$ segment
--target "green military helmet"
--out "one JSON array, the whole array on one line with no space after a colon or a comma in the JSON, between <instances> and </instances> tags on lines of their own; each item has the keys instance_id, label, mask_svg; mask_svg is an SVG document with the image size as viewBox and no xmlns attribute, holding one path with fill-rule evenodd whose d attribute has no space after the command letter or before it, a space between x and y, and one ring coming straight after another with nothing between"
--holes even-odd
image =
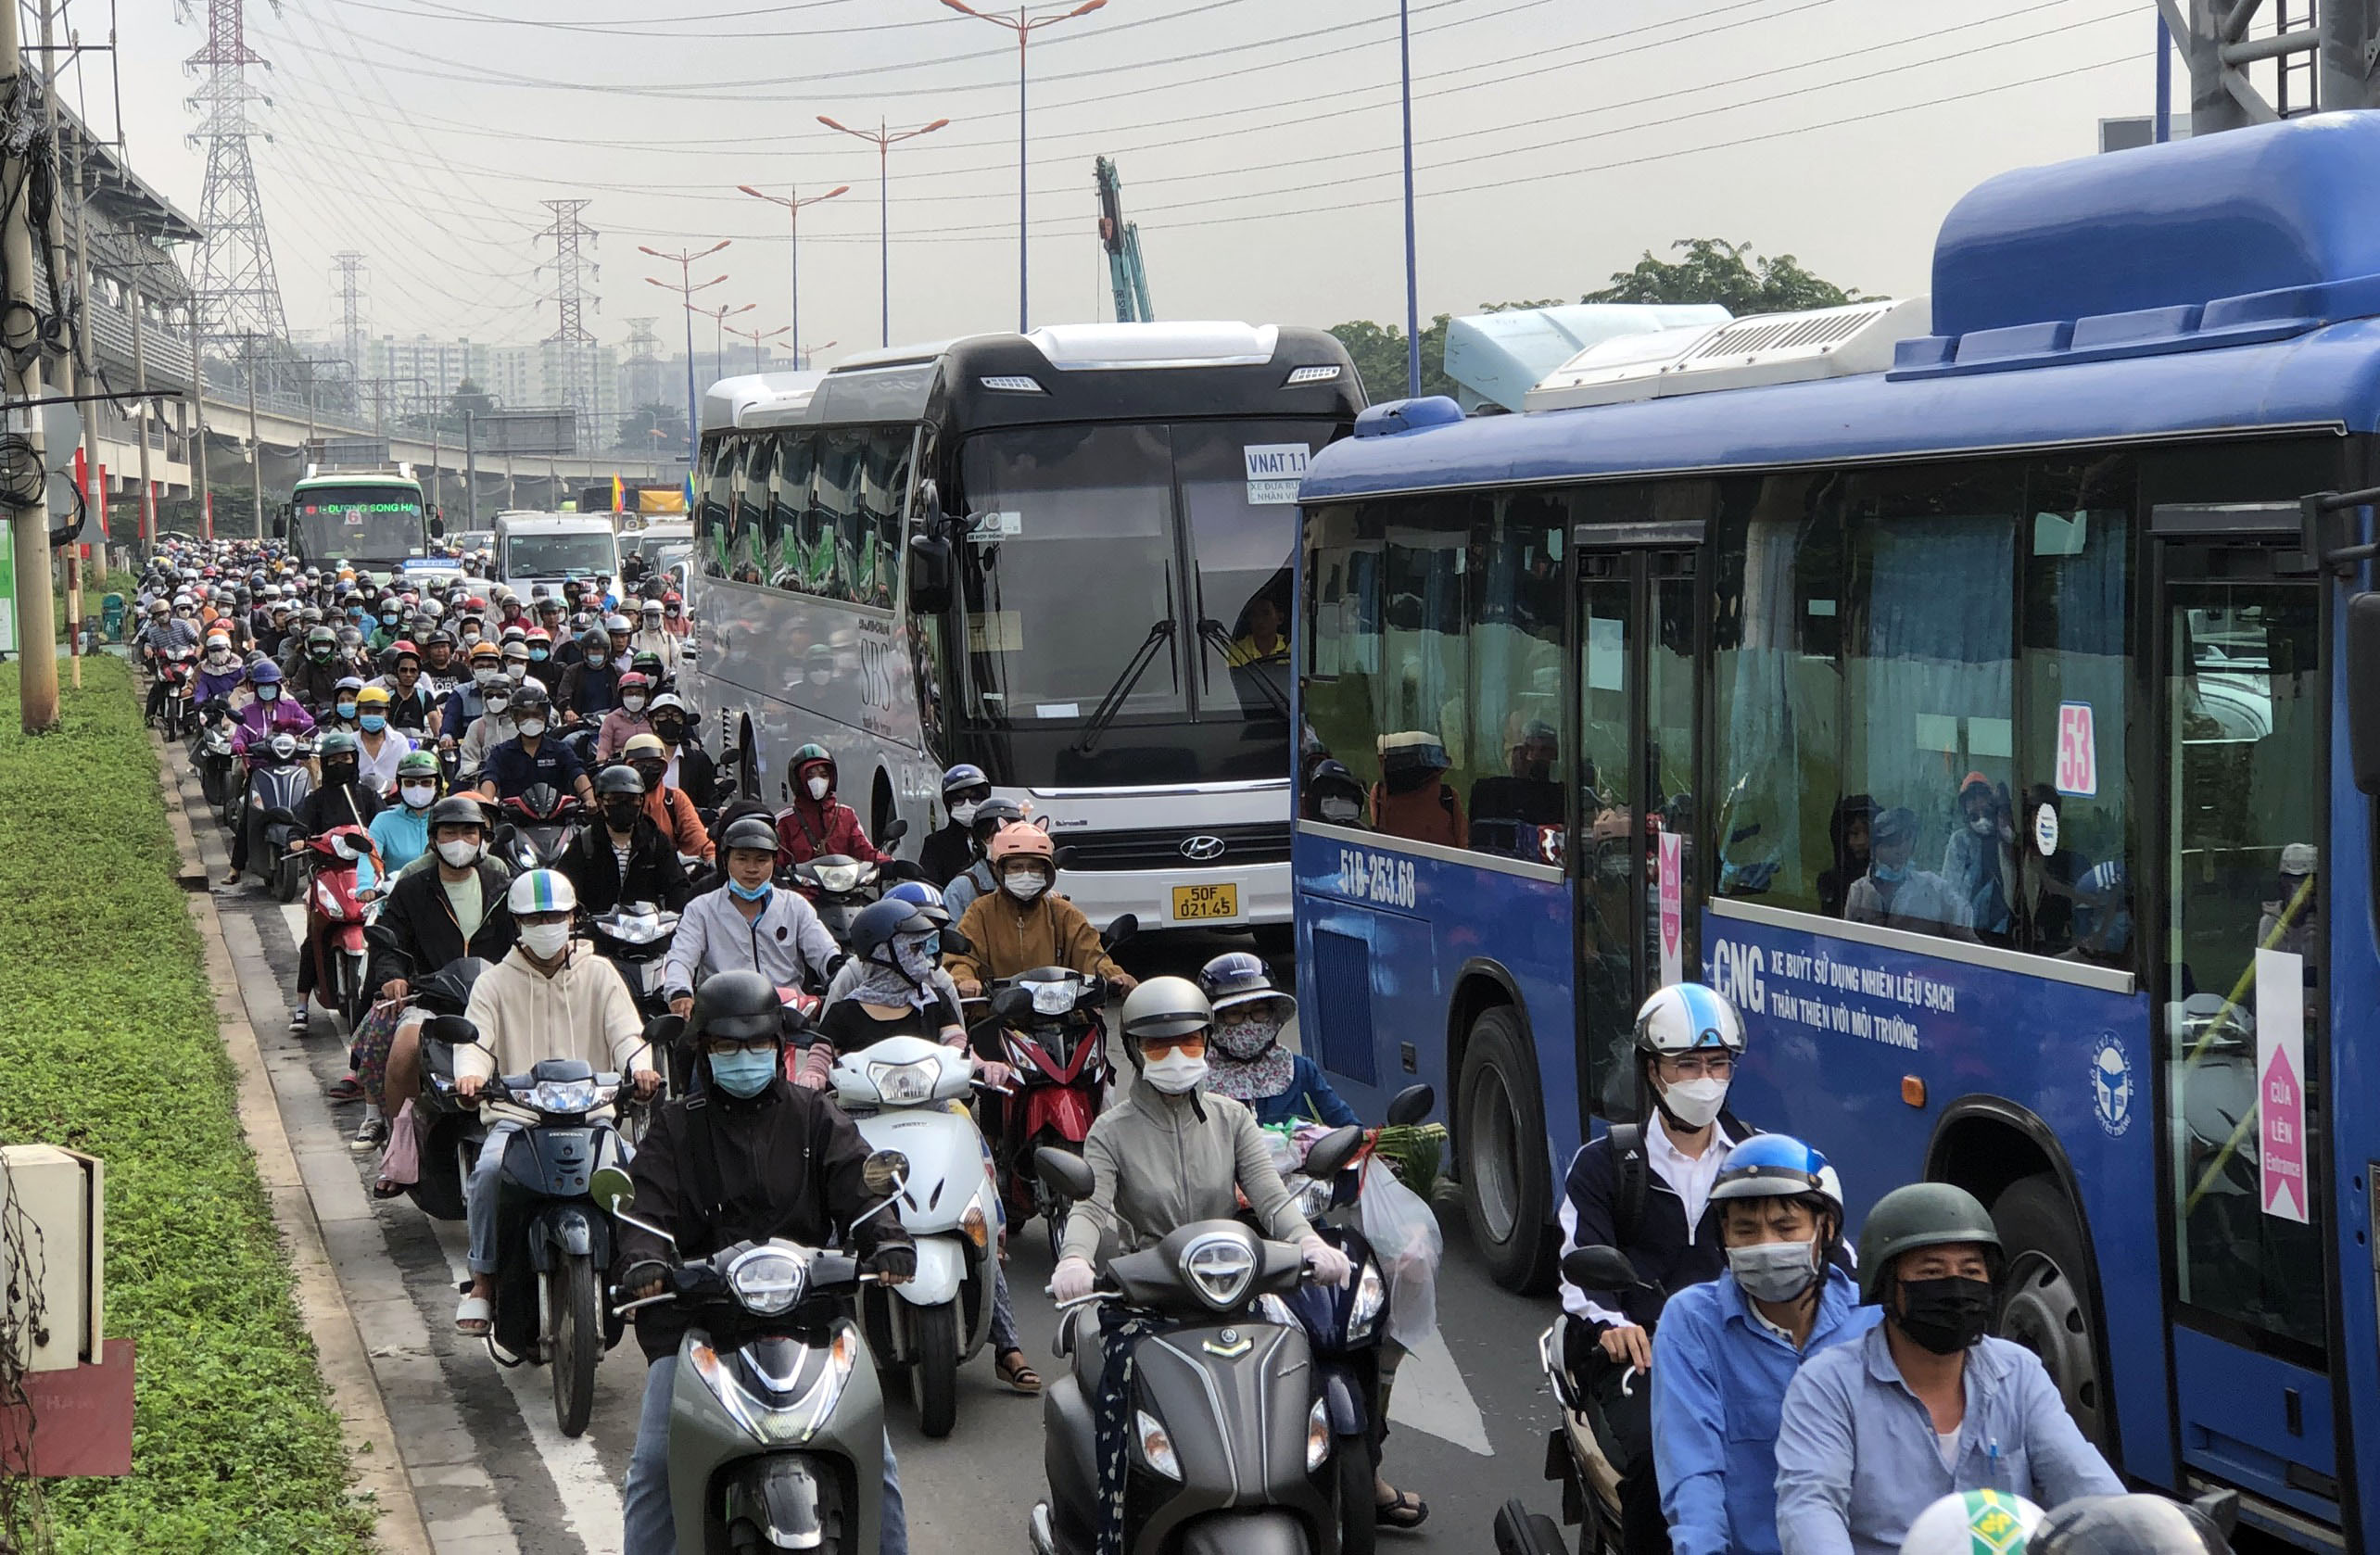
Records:
<instances>
[{"instance_id":1,"label":"green military helmet","mask_svg":"<svg viewBox=\"0 0 2380 1555\"><path fill-rule=\"evenodd\" d=\"M2003 1244L1986 1207L1968 1191L1949 1183L1919 1182L1903 1186L1882 1196L1869 1212L1861 1231L1858 1250L1860 1291L1863 1303L1881 1303L1886 1272L1899 1255L1927 1247L1956 1244L1981 1244L1997 1254Z\"/></svg>"}]
</instances>

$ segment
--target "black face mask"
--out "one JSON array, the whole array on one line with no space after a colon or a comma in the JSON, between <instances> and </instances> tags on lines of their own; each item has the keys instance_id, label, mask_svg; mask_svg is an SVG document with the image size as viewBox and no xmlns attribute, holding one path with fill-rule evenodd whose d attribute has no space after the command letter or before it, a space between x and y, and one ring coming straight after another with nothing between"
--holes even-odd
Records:
<instances>
[{"instance_id":1,"label":"black face mask","mask_svg":"<svg viewBox=\"0 0 2380 1555\"><path fill-rule=\"evenodd\" d=\"M683 722L674 717L666 719L656 717L651 721L652 731L666 743L677 744L686 732Z\"/></svg>"},{"instance_id":2,"label":"black face mask","mask_svg":"<svg viewBox=\"0 0 2380 1555\"><path fill-rule=\"evenodd\" d=\"M1899 1282L1905 1309L1894 1320L1910 1339L1932 1353L1948 1356L1971 1347L1989 1331L1994 1305L1994 1286L1988 1281L1953 1277L1938 1279Z\"/></svg>"},{"instance_id":3,"label":"black face mask","mask_svg":"<svg viewBox=\"0 0 2380 1555\"><path fill-rule=\"evenodd\" d=\"M641 812L641 803L637 801L619 802L607 800L602 808L607 826L614 831L627 831L632 829L638 816Z\"/></svg>"},{"instance_id":4,"label":"black face mask","mask_svg":"<svg viewBox=\"0 0 2380 1555\"><path fill-rule=\"evenodd\" d=\"M324 765L323 775L325 787L336 788L353 784L358 779L358 769L353 764L334 764Z\"/></svg>"}]
</instances>

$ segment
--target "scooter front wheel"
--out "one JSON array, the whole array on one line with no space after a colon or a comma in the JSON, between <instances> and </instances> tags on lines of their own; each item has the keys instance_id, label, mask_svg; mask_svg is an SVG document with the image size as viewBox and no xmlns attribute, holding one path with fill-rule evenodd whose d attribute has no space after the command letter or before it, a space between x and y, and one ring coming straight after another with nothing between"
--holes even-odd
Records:
<instances>
[{"instance_id":1,"label":"scooter front wheel","mask_svg":"<svg viewBox=\"0 0 2380 1555\"><path fill-rule=\"evenodd\" d=\"M1369 1439L1363 1436L1341 1437L1335 1440L1336 1475L1338 1493L1340 1526L1339 1555L1374 1555L1377 1534L1374 1457Z\"/></svg>"},{"instance_id":2,"label":"scooter front wheel","mask_svg":"<svg viewBox=\"0 0 2380 1555\"><path fill-rule=\"evenodd\" d=\"M912 1391L918 1412L920 1434L936 1440L948 1435L955 1426L956 1407L956 1375L959 1350L956 1302L949 1301L914 1309L910 1316L915 1352L911 1364Z\"/></svg>"},{"instance_id":3,"label":"scooter front wheel","mask_svg":"<svg viewBox=\"0 0 2380 1555\"><path fill-rule=\"evenodd\" d=\"M574 1438L584 1433L591 1414L596 1368L603 1350L597 1276L589 1255L568 1254L547 1278L551 1283L549 1299L555 1329L547 1348L557 1422L563 1435Z\"/></svg>"}]
</instances>

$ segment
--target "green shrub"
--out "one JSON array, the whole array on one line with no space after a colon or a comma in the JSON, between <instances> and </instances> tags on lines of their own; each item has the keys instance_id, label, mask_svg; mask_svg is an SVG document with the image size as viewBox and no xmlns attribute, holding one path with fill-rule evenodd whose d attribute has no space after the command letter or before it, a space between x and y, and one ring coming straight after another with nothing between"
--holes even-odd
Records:
<instances>
[{"instance_id":1,"label":"green shrub","mask_svg":"<svg viewBox=\"0 0 2380 1555\"><path fill-rule=\"evenodd\" d=\"M346 1452L291 1292L291 1277L252 1157L235 1119L235 1073L218 1035L212 995L187 910L137 698L121 660L86 660L83 690L66 689L62 729L32 740L19 733L18 666L0 673L0 1139L64 1144L102 1157L107 1166L107 1332L137 1340L133 1473L127 1478L50 1482L45 1491L59 1555L167 1549L194 1552L360 1551L369 1548L370 1504L348 1493Z\"/></svg>"}]
</instances>

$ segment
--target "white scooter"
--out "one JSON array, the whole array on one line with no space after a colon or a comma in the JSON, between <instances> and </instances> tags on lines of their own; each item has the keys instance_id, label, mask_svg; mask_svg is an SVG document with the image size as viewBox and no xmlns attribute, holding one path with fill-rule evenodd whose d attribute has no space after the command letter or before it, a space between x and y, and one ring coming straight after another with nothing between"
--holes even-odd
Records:
<instances>
[{"instance_id":1,"label":"white scooter","mask_svg":"<svg viewBox=\"0 0 2380 1555\"><path fill-rule=\"evenodd\" d=\"M882 1363L907 1368L922 1434L938 1438L948 1435L956 1421L956 1368L981 1349L989 1334L997 1270L1000 1209L981 1136L962 1105L973 1086L972 1064L967 1053L918 1037L895 1037L838 1058L829 1076L838 1101L873 1151L898 1151L910 1165L896 1213L916 1244L917 1275L892 1289L870 1285L862 1291L863 1316L871 1349Z\"/></svg>"}]
</instances>

